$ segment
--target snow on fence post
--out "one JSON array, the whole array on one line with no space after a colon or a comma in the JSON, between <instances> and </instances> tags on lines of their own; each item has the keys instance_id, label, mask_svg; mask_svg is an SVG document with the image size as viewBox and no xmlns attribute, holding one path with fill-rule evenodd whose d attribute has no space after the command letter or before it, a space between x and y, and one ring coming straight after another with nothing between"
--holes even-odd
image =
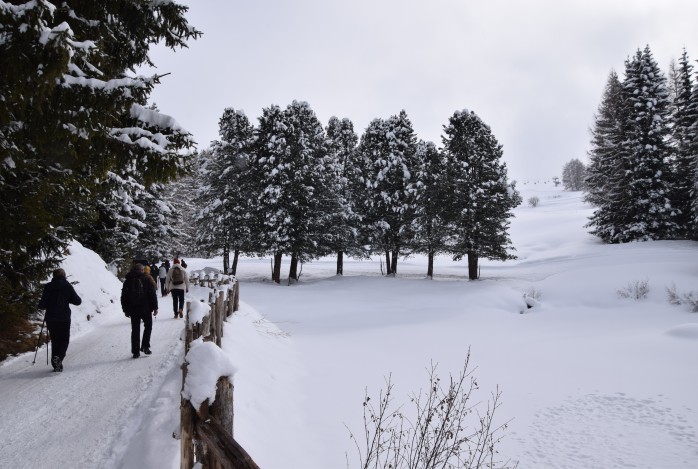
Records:
<instances>
[{"instance_id":1,"label":"snow on fence post","mask_svg":"<svg viewBox=\"0 0 698 469\"><path fill-rule=\"evenodd\" d=\"M186 302L185 361L182 365L182 392L180 414L181 418L180 431L181 444L180 449L181 460L180 469L192 469L196 463L205 469L260 469L247 452L233 439L233 385L227 376L222 376L217 380L213 405L206 398L197 410L190 400L184 397L189 365L186 359L192 347L192 342L200 338L205 342L211 342L220 347L223 334L223 323L228 316L238 309L239 295L239 284L235 279L232 288L223 289L217 296L212 292L209 296L209 304Z\"/></svg>"}]
</instances>

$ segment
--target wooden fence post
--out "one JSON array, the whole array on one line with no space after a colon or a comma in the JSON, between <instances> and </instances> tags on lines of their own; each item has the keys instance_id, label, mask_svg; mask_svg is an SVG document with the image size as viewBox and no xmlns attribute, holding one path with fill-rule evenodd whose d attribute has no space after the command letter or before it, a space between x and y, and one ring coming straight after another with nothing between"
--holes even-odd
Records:
<instances>
[{"instance_id":1,"label":"wooden fence post","mask_svg":"<svg viewBox=\"0 0 698 469\"><path fill-rule=\"evenodd\" d=\"M234 298L234 302L233 311L238 311L239 309L239 303L240 287L240 283L237 281L235 281L234 289L233 294Z\"/></svg>"},{"instance_id":2,"label":"wooden fence post","mask_svg":"<svg viewBox=\"0 0 698 469\"><path fill-rule=\"evenodd\" d=\"M192 469L195 461L207 469L259 469L252 459L240 445L233 439L233 422L234 418L233 399L234 386L227 377L220 377L216 384L216 395L213 405L207 399L199 409L194 409L191 402L182 398L180 410L181 423L180 430L181 445L180 443L181 469ZM239 304L239 283L235 280L233 288L221 291L216 295L212 291L209 296L209 313L201 319L200 323L190 324L191 301L186 303L186 316L185 353L189 352L192 341L202 336L207 341L214 341L220 348L223 334L223 322L227 316L238 310ZM187 362L182 364L182 390L187 378Z\"/></svg>"}]
</instances>

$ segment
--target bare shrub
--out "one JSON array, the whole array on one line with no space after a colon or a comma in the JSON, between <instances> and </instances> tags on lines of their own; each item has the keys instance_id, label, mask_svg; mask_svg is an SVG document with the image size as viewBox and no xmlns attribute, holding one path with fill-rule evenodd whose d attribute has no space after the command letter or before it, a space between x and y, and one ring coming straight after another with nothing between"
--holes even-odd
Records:
<instances>
[{"instance_id":1,"label":"bare shrub","mask_svg":"<svg viewBox=\"0 0 698 469\"><path fill-rule=\"evenodd\" d=\"M674 305L685 305L689 306L692 312L698 312L698 295L693 290L687 293L683 293L677 292L675 284L670 287L666 287L667 296L670 303Z\"/></svg>"},{"instance_id":2,"label":"bare shrub","mask_svg":"<svg viewBox=\"0 0 698 469\"><path fill-rule=\"evenodd\" d=\"M393 406L393 385L390 375L386 380L386 388L380 391L377 403L366 393L363 404L364 434L357 437L349 430L350 436L358 453L361 469L436 469L471 468L504 469L517 467L517 463L499 462L496 448L508 423L494 424L495 411L500 407L501 392L498 387L482 410L482 403L472 403L473 393L479 388L476 379L468 368L470 356L469 352L462 370L456 377L450 375L447 383L443 383L437 374L437 367L434 363L428 370L429 388L409 396L409 408L405 410L403 405Z\"/></svg>"},{"instance_id":3,"label":"bare shrub","mask_svg":"<svg viewBox=\"0 0 698 469\"><path fill-rule=\"evenodd\" d=\"M537 207L538 203L539 205L540 200L537 196L533 196L529 198L527 202L532 207Z\"/></svg>"},{"instance_id":4,"label":"bare shrub","mask_svg":"<svg viewBox=\"0 0 698 469\"><path fill-rule=\"evenodd\" d=\"M648 280L636 280L628 283L628 285L618 290L617 291L618 296L622 298L633 299L638 300L646 298L648 294L650 289Z\"/></svg>"}]
</instances>

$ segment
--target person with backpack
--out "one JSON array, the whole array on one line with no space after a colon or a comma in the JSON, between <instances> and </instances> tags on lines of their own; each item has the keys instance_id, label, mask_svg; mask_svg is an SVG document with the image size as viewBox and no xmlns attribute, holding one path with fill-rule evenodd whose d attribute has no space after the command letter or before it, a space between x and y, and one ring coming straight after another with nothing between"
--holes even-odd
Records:
<instances>
[{"instance_id":1,"label":"person with backpack","mask_svg":"<svg viewBox=\"0 0 698 469\"><path fill-rule=\"evenodd\" d=\"M131 351L134 359L140 357L140 351L147 355L152 353L150 349L150 340L152 329L153 317L158 315L158 303L155 286L151 276L144 272L144 266L137 262L125 278L121 294L121 303L123 312L131 321ZM142 342L140 336L140 324L143 320L144 326Z\"/></svg>"},{"instance_id":2,"label":"person with backpack","mask_svg":"<svg viewBox=\"0 0 698 469\"><path fill-rule=\"evenodd\" d=\"M166 279L166 291L172 293L173 302L174 318L183 318L184 300L184 295L189 289L189 280L187 272L180 264L180 260L176 257L173 261L173 267L168 271Z\"/></svg>"},{"instance_id":3,"label":"person with backpack","mask_svg":"<svg viewBox=\"0 0 698 469\"><path fill-rule=\"evenodd\" d=\"M53 276L51 282L44 285L42 296L37 307L46 310L45 319L51 339L51 347L52 353L51 363L55 372L62 372L64 359L69 345L71 318L70 304L78 306L82 302L71 283L67 281L65 270L60 268L53 271Z\"/></svg>"},{"instance_id":4,"label":"person with backpack","mask_svg":"<svg viewBox=\"0 0 698 469\"><path fill-rule=\"evenodd\" d=\"M158 270L160 285L161 296L163 297L167 295L166 288L166 280L168 269L165 264L164 261L160 266Z\"/></svg>"},{"instance_id":5,"label":"person with backpack","mask_svg":"<svg viewBox=\"0 0 698 469\"><path fill-rule=\"evenodd\" d=\"M157 286L159 277L159 273L157 264L154 260L150 266L150 274L153 279L153 281L154 279L156 294L158 289Z\"/></svg>"}]
</instances>

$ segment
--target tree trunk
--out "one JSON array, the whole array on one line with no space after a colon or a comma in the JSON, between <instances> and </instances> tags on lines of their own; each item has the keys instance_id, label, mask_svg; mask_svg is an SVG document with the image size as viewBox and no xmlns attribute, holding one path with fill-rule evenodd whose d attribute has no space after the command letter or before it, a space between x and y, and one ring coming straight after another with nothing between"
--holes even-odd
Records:
<instances>
[{"instance_id":1,"label":"tree trunk","mask_svg":"<svg viewBox=\"0 0 698 469\"><path fill-rule=\"evenodd\" d=\"M272 275L272 280L276 283L280 283L280 275L281 269L282 253L278 252L274 254L274 261Z\"/></svg>"},{"instance_id":2,"label":"tree trunk","mask_svg":"<svg viewBox=\"0 0 698 469\"><path fill-rule=\"evenodd\" d=\"M392 273L392 265L390 255L390 251L386 249L385 253L386 259L386 275L391 275Z\"/></svg>"},{"instance_id":3,"label":"tree trunk","mask_svg":"<svg viewBox=\"0 0 698 469\"><path fill-rule=\"evenodd\" d=\"M473 252L468 252L468 262L469 280L475 280L479 278L478 269L478 255Z\"/></svg>"},{"instance_id":4,"label":"tree trunk","mask_svg":"<svg viewBox=\"0 0 698 469\"><path fill-rule=\"evenodd\" d=\"M237 266L239 258L240 251L239 249L235 249L234 253L234 257L233 261L231 274L234 275L236 275Z\"/></svg>"},{"instance_id":5,"label":"tree trunk","mask_svg":"<svg viewBox=\"0 0 698 469\"><path fill-rule=\"evenodd\" d=\"M226 276L228 274L229 270L230 261L229 256L230 258L230 252L228 244L226 243L223 248L223 272Z\"/></svg>"},{"instance_id":6,"label":"tree trunk","mask_svg":"<svg viewBox=\"0 0 698 469\"><path fill-rule=\"evenodd\" d=\"M297 254L293 253L291 257L289 273L289 279L298 280L297 268L298 266L298 258Z\"/></svg>"},{"instance_id":7,"label":"tree trunk","mask_svg":"<svg viewBox=\"0 0 698 469\"><path fill-rule=\"evenodd\" d=\"M428 254L428 262L427 277L432 278L433 278L433 270L434 258L434 254L433 250L430 250Z\"/></svg>"},{"instance_id":8,"label":"tree trunk","mask_svg":"<svg viewBox=\"0 0 698 469\"><path fill-rule=\"evenodd\" d=\"M397 264L398 260L399 250L394 250L392 253L392 258L391 273L394 275L398 274L397 273Z\"/></svg>"},{"instance_id":9,"label":"tree trunk","mask_svg":"<svg viewBox=\"0 0 698 469\"><path fill-rule=\"evenodd\" d=\"M339 275L343 275L343 255L344 255L343 251L338 251L337 256L337 269L336 274Z\"/></svg>"}]
</instances>

